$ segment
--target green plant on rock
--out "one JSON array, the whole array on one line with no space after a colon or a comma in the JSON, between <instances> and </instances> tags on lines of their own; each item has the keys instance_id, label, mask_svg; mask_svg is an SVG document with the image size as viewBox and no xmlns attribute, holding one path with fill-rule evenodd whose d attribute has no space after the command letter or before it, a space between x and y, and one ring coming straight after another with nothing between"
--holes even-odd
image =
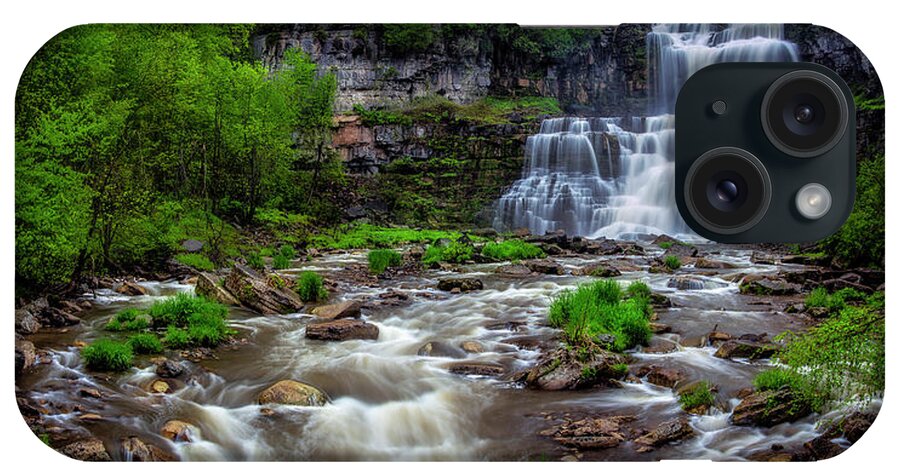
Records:
<instances>
[{"instance_id":1,"label":"green plant on rock","mask_svg":"<svg viewBox=\"0 0 900 476\"><path fill-rule=\"evenodd\" d=\"M852 288L845 288L838 290L833 293L829 293L824 287L816 287L806 298L804 302L807 307L812 308L816 307L827 308L831 314L837 313L852 303L861 303L865 301L866 297L864 293Z\"/></svg>"},{"instance_id":2,"label":"green plant on rock","mask_svg":"<svg viewBox=\"0 0 900 476\"><path fill-rule=\"evenodd\" d=\"M403 244L414 243L430 243L440 239L447 239L454 240L460 237L461 233L435 230L418 230L402 227L397 228L377 226L363 223L340 226L328 232L313 236L308 240L311 247L321 249L354 249L377 248L392 248Z\"/></svg>"},{"instance_id":3,"label":"green plant on rock","mask_svg":"<svg viewBox=\"0 0 900 476\"><path fill-rule=\"evenodd\" d=\"M126 343L121 342L108 339L99 339L81 349L81 355L85 362L87 367L93 370L104 371L124 371L131 367L133 359L133 352L131 347Z\"/></svg>"},{"instance_id":4,"label":"green plant on rock","mask_svg":"<svg viewBox=\"0 0 900 476\"><path fill-rule=\"evenodd\" d=\"M182 349L190 347L190 338L186 330L169 325L163 338L164 346L174 349Z\"/></svg>"},{"instance_id":5,"label":"green plant on rock","mask_svg":"<svg viewBox=\"0 0 900 476\"><path fill-rule=\"evenodd\" d=\"M575 347L596 344L603 345L612 350L620 352L639 344L646 345L649 341L652 334L649 324L650 307L646 299L639 297L631 297L623 300L622 291L618 283L613 280L602 280L578 286L575 290L564 291L551 302L548 318L550 325L563 330L566 340Z\"/></svg>"},{"instance_id":6,"label":"green plant on rock","mask_svg":"<svg viewBox=\"0 0 900 476\"><path fill-rule=\"evenodd\" d=\"M470 244L458 242L452 242L444 246L433 245L427 248L425 253L422 258L422 263L428 266L434 265L440 262L459 263L463 263L472 259L475 253L474 247Z\"/></svg>"},{"instance_id":7,"label":"green plant on rock","mask_svg":"<svg viewBox=\"0 0 900 476\"><path fill-rule=\"evenodd\" d=\"M172 297L154 303L147 312L152 318L151 325L155 328L162 328L172 325L179 327L187 327L190 316L197 315L202 315L224 320L228 312L227 307L217 302L208 299L202 296L194 296L184 293L180 293Z\"/></svg>"},{"instance_id":8,"label":"green plant on rock","mask_svg":"<svg viewBox=\"0 0 900 476\"><path fill-rule=\"evenodd\" d=\"M324 280L319 274L313 271L303 271L300 275L297 281L296 290L301 299L305 302L321 302L327 300L328 293L324 286Z\"/></svg>"},{"instance_id":9,"label":"green plant on rock","mask_svg":"<svg viewBox=\"0 0 900 476\"><path fill-rule=\"evenodd\" d=\"M682 408L686 411L690 411L712 406L715 402L715 398L710 383L706 381L700 381L684 391L679 396L679 401Z\"/></svg>"},{"instance_id":10,"label":"green plant on rock","mask_svg":"<svg viewBox=\"0 0 900 476\"><path fill-rule=\"evenodd\" d=\"M142 315L140 311L136 309L127 309L117 313L105 326L105 330L113 332L128 331L139 331L147 329L150 325L150 321Z\"/></svg>"},{"instance_id":11,"label":"green plant on rock","mask_svg":"<svg viewBox=\"0 0 900 476\"><path fill-rule=\"evenodd\" d=\"M134 353L139 354L157 354L163 352L163 346L159 338L155 335L150 333L143 332L132 335L128 338L127 342L131 347Z\"/></svg>"},{"instance_id":12,"label":"green plant on rock","mask_svg":"<svg viewBox=\"0 0 900 476\"><path fill-rule=\"evenodd\" d=\"M666 268L672 271L679 269L682 265L681 261L679 257L674 255L669 255L664 258L663 263Z\"/></svg>"},{"instance_id":13,"label":"green plant on rock","mask_svg":"<svg viewBox=\"0 0 900 476\"><path fill-rule=\"evenodd\" d=\"M485 245L481 252L484 257L497 261L509 261L538 258L542 258L547 255L542 249L537 246L518 239L514 239L497 243L493 242Z\"/></svg>"},{"instance_id":14,"label":"green plant on rock","mask_svg":"<svg viewBox=\"0 0 900 476\"><path fill-rule=\"evenodd\" d=\"M273 257L272 267L277 270L286 269L291 266L291 261L292 260L281 254L278 254Z\"/></svg>"},{"instance_id":15,"label":"green plant on rock","mask_svg":"<svg viewBox=\"0 0 900 476\"><path fill-rule=\"evenodd\" d=\"M610 372L618 377L625 377L628 373L629 369L627 364L623 363L618 363L614 364L610 367Z\"/></svg>"},{"instance_id":16,"label":"green plant on rock","mask_svg":"<svg viewBox=\"0 0 900 476\"><path fill-rule=\"evenodd\" d=\"M377 249L369 252L367 257L370 271L375 274L382 274L387 268L400 265L402 262L402 255L396 251L391 249Z\"/></svg>"},{"instance_id":17,"label":"green plant on rock","mask_svg":"<svg viewBox=\"0 0 900 476\"><path fill-rule=\"evenodd\" d=\"M251 253L247 255L247 265L252 268L257 270L261 270L265 269L265 263L262 256L258 253Z\"/></svg>"}]
</instances>

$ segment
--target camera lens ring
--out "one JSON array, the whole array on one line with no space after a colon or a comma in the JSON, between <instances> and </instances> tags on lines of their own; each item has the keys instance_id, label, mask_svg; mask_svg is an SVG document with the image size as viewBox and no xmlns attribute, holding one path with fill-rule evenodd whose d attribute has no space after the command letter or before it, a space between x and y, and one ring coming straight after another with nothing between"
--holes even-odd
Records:
<instances>
[{"instance_id":1,"label":"camera lens ring","mask_svg":"<svg viewBox=\"0 0 900 476\"><path fill-rule=\"evenodd\" d=\"M741 233L753 227L765 216L770 204L772 192L772 184L767 171L761 161L748 151L734 147L719 147L705 152L691 165L685 177L683 193L685 205L692 218L709 231L725 235ZM710 182L716 188L720 182L723 173L730 172L742 180L745 188L748 181L755 184L754 196L748 200L746 195L740 199L736 209L721 208L712 203L704 204L704 197L709 197ZM734 213L733 217L738 218L735 223L717 223L706 215L714 216L720 213ZM742 172L733 172L731 167L719 167L717 161L724 165L738 165ZM755 203L755 208L741 209L746 202ZM698 176L704 183L697 183Z\"/></svg>"},{"instance_id":2,"label":"camera lens ring","mask_svg":"<svg viewBox=\"0 0 900 476\"><path fill-rule=\"evenodd\" d=\"M760 115L763 130L771 143L779 150L794 157L809 158L821 155L832 149L845 134L849 121L849 107L844 94L834 80L819 72L808 70L799 70L790 72L776 79L768 88L763 98ZM816 98L812 93L805 94L809 100L800 99L801 94L791 95L790 100L800 102L792 107L788 104L772 104L783 99L779 97L779 93L802 80L826 93L827 97ZM817 129L812 128L817 128L832 131L825 140L808 147L791 146L790 140L804 139L803 135L813 135ZM802 127L808 127L809 134L795 134L795 130L788 124L772 124L778 121L777 116L780 109L791 109L790 116ZM798 110L802 107L808 108L812 115L806 123L797 119ZM816 113L813 102L818 102L823 111ZM836 111L829 111L825 103L836 107ZM836 120L827 116L837 112Z\"/></svg>"}]
</instances>

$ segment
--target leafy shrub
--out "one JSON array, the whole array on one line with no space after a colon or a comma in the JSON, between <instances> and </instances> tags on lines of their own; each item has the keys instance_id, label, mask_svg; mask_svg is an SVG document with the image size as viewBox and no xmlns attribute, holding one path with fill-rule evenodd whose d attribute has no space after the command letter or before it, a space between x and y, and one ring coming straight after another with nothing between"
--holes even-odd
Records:
<instances>
[{"instance_id":1,"label":"leafy shrub","mask_svg":"<svg viewBox=\"0 0 900 476\"><path fill-rule=\"evenodd\" d=\"M857 195L853 210L847 220L838 231L820 242L820 247L842 266L847 268L858 267L872 267L883 269L885 256L885 204L884 200L885 162L884 156L880 155L865 161L860 161L857 173Z\"/></svg>"},{"instance_id":2,"label":"leafy shrub","mask_svg":"<svg viewBox=\"0 0 900 476\"><path fill-rule=\"evenodd\" d=\"M473 245L457 242L453 242L445 246L431 246L427 248L425 253L422 258L422 263L429 266L441 262L462 263L472 259L475 252Z\"/></svg>"},{"instance_id":3,"label":"leafy shrub","mask_svg":"<svg viewBox=\"0 0 900 476\"><path fill-rule=\"evenodd\" d=\"M817 287L805 298L805 305L808 307L821 307L826 308L832 313L838 313L850 303L860 303L865 301L866 296L861 292L852 288L844 288L829 294L825 288L821 287Z\"/></svg>"},{"instance_id":4,"label":"leafy shrub","mask_svg":"<svg viewBox=\"0 0 900 476\"><path fill-rule=\"evenodd\" d=\"M201 271L211 271L215 269L215 266L209 258L201 254L195 253L182 253L177 255L173 258L180 263L194 268Z\"/></svg>"},{"instance_id":5,"label":"leafy shrub","mask_svg":"<svg viewBox=\"0 0 900 476\"><path fill-rule=\"evenodd\" d=\"M285 269L291 267L291 260L285 256L281 254L277 254L277 255L273 257L273 263L272 267L275 269Z\"/></svg>"},{"instance_id":6,"label":"leafy shrub","mask_svg":"<svg viewBox=\"0 0 900 476\"><path fill-rule=\"evenodd\" d=\"M650 287L642 281L635 281L630 283L625 292L625 296L630 298L633 297L649 300L652 294Z\"/></svg>"},{"instance_id":7,"label":"leafy shrub","mask_svg":"<svg viewBox=\"0 0 900 476\"><path fill-rule=\"evenodd\" d=\"M324 282L322 277L314 271L303 271L297 281L296 290L300 297L305 302L318 302L327 300L328 293L324 286Z\"/></svg>"},{"instance_id":8,"label":"leafy shrub","mask_svg":"<svg viewBox=\"0 0 900 476\"><path fill-rule=\"evenodd\" d=\"M135 354L154 354L161 353L163 349L163 345L156 335L149 333L138 333L129 337L127 342Z\"/></svg>"},{"instance_id":9,"label":"leafy shrub","mask_svg":"<svg viewBox=\"0 0 900 476\"><path fill-rule=\"evenodd\" d=\"M482 255L493 260L500 261L506 261L539 258L546 256L543 250L537 246L517 239L513 239L498 243L489 243L485 245L482 251Z\"/></svg>"},{"instance_id":10,"label":"leafy shrub","mask_svg":"<svg viewBox=\"0 0 900 476\"><path fill-rule=\"evenodd\" d=\"M660 242L658 246L664 250L666 250L670 248L675 243L668 241L663 241L665 242Z\"/></svg>"},{"instance_id":11,"label":"leafy shrub","mask_svg":"<svg viewBox=\"0 0 900 476\"><path fill-rule=\"evenodd\" d=\"M228 330L224 319L218 316L206 314L194 314L188 318L188 323L187 332L190 343L197 346L212 347L216 346L226 339Z\"/></svg>"},{"instance_id":12,"label":"leafy shrub","mask_svg":"<svg viewBox=\"0 0 900 476\"><path fill-rule=\"evenodd\" d=\"M713 405L715 401L709 382L701 381L685 391L679 397L679 401L683 410L690 410L700 408L705 406L708 407Z\"/></svg>"},{"instance_id":13,"label":"leafy shrub","mask_svg":"<svg viewBox=\"0 0 900 476\"><path fill-rule=\"evenodd\" d=\"M829 293L825 288L821 287L817 287L806 297L805 302L805 307L828 307L829 301Z\"/></svg>"},{"instance_id":14,"label":"leafy shrub","mask_svg":"<svg viewBox=\"0 0 900 476\"><path fill-rule=\"evenodd\" d=\"M186 330L173 326L169 325L163 338L163 341L167 347L175 349L182 349L190 346L190 338Z\"/></svg>"},{"instance_id":15,"label":"leafy shrub","mask_svg":"<svg viewBox=\"0 0 900 476\"><path fill-rule=\"evenodd\" d=\"M652 334L649 324L649 307L645 299L635 297L622 300L622 290L614 280L602 280L579 286L577 289L563 292L551 302L548 321L551 325L562 329L568 342L574 345L585 345L596 340L598 344L605 345L612 350L620 352L636 345L649 343ZM611 344L601 336L612 336Z\"/></svg>"},{"instance_id":16,"label":"leafy shrub","mask_svg":"<svg viewBox=\"0 0 900 476\"><path fill-rule=\"evenodd\" d=\"M388 267L401 265L402 261L402 257L401 254L391 249L378 249L368 252L368 258L369 268L372 273L379 274L383 273Z\"/></svg>"},{"instance_id":17,"label":"leafy shrub","mask_svg":"<svg viewBox=\"0 0 900 476\"><path fill-rule=\"evenodd\" d=\"M397 54L405 54L421 52L425 50L432 44L435 39L436 33L434 26L429 24L385 24L383 27L383 37L385 44L389 50Z\"/></svg>"},{"instance_id":18,"label":"leafy shrub","mask_svg":"<svg viewBox=\"0 0 900 476\"><path fill-rule=\"evenodd\" d=\"M175 296L154 303L148 311L152 319L151 325L155 328L162 328L171 325L178 327L187 327L190 316L199 315L225 320L228 310L224 305L201 296L193 296L184 293L180 293Z\"/></svg>"},{"instance_id":19,"label":"leafy shrub","mask_svg":"<svg viewBox=\"0 0 900 476\"><path fill-rule=\"evenodd\" d=\"M100 339L88 345L81 350L81 355L89 369L101 371L124 371L131 367L133 356L132 348L128 344L108 339Z\"/></svg>"},{"instance_id":20,"label":"leafy shrub","mask_svg":"<svg viewBox=\"0 0 900 476\"><path fill-rule=\"evenodd\" d=\"M663 263L666 268L673 271L679 269L682 265L681 261L679 257L674 255L670 255L665 257Z\"/></svg>"},{"instance_id":21,"label":"leafy shrub","mask_svg":"<svg viewBox=\"0 0 900 476\"><path fill-rule=\"evenodd\" d=\"M296 256L296 252L295 248L289 245L282 245L279 249L278 254L292 261Z\"/></svg>"},{"instance_id":22,"label":"leafy shrub","mask_svg":"<svg viewBox=\"0 0 900 476\"><path fill-rule=\"evenodd\" d=\"M610 367L611 372L615 375L621 377L625 377L628 373L628 365L624 363L620 363L614 364Z\"/></svg>"},{"instance_id":23,"label":"leafy shrub","mask_svg":"<svg viewBox=\"0 0 900 476\"><path fill-rule=\"evenodd\" d=\"M257 253L249 253L247 256L247 265L252 268L258 270L263 270L265 267L265 263L261 255Z\"/></svg>"},{"instance_id":24,"label":"leafy shrub","mask_svg":"<svg viewBox=\"0 0 900 476\"><path fill-rule=\"evenodd\" d=\"M756 375L753 382L755 388L760 391L771 390L777 390L786 387L794 387L799 377L798 374L786 369L778 367L766 370Z\"/></svg>"}]
</instances>

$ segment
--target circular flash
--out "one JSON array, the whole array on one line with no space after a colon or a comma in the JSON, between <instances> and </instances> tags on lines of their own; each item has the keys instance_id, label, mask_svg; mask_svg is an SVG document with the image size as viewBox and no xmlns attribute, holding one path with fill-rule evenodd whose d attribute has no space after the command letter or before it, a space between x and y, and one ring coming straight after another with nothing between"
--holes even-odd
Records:
<instances>
[{"instance_id":1,"label":"circular flash","mask_svg":"<svg viewBox=\"0 0 900 476\"><path fill-rule=\"evenodd\" d=\"M823 185L816 183L811 183L804 186L796 193L795 204L798 211L803 217L813 220L823 217L830 209L832 202L832 198L828 189Z\"/></svg>"}]
</instances>

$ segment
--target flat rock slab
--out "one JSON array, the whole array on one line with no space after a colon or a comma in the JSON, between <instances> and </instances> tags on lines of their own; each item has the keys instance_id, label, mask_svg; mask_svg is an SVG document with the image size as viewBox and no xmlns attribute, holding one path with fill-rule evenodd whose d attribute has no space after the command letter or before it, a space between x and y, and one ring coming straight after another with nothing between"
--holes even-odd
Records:
<instances>
[{"instance_id":1,"label":"flat rock slab","mask_svg":"<svg viewBox=\"0 0 900 476\"><path fill-rule=\"evenodd\" d=\"M503 375L506 371L505 367L501 365L493 363L477 362L457 362L449 365L448 369L451 373L463 375L497 376Z\"/></svg>"},{"instance_id":2,"label":"flat rock slab","mask_svg":"<svg viewBox=\"0 0 900 476\"><path fill-rule=\"evenodd\" d=\"M356 301L344 301L339 303L317 307L313 309L311 313L320 319L331 320L345 318L356 318L361 316L361 304Z\"/></svg>"},{"instance_id":3,"label":"flat rock slab","mask_svg":"<svg viewBox=\"0 0 900 476\"><path fill-rule=\"evenodd\" d=\"M377 340L379 333L379 329L376 325L357 319L338 319L330 321L309 323L306 328L306 338L318 340L341 341L355 339Z\"/></svg>"}]
</instances>

